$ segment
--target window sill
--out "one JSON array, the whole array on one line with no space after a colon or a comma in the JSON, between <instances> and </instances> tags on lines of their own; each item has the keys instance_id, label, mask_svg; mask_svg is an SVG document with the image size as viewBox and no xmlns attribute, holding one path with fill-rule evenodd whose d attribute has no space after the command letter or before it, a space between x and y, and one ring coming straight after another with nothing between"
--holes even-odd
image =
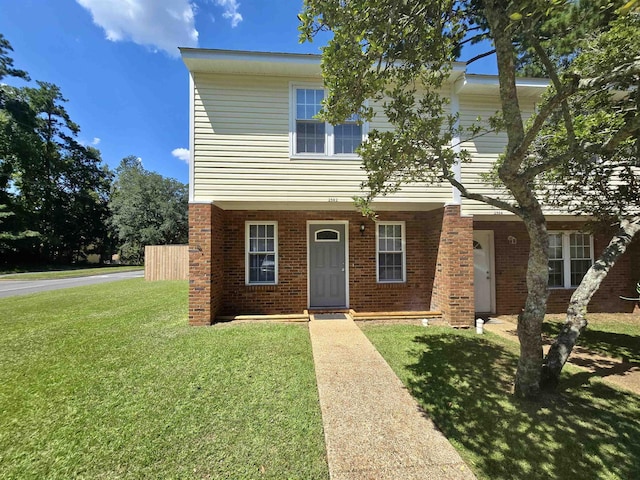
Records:
<instances>
[{"instance_id":1,"label":"window sill","mask_svg":"<svg viewBox=\"0 0 640 480\"><path fill-rule=\"evenodd\" d=\"M289 155L290 160L294 161L297 160L315 160L319 161L340 160L354 160L361 161L361 157L355 154L343 154L327 155L299 154Z\"/></svg>"}]
</instances>

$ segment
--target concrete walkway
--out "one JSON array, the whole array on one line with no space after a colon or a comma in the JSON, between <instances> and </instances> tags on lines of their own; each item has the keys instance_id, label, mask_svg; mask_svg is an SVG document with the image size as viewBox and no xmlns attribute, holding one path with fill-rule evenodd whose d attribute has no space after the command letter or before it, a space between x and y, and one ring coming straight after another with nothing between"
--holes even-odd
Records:
<instances>
[{"instance_id":1,"label":"concrete walkway","mask_svg":"<svg viewBox=\"0 0 640 480\"><path fill-rule=\"evenodd\" d=\"M349 480L474 479L475 477L449 442L422 411L389 366L352 320L314 320L309 323L331 480Z\"/></svg>"}]
</instances>

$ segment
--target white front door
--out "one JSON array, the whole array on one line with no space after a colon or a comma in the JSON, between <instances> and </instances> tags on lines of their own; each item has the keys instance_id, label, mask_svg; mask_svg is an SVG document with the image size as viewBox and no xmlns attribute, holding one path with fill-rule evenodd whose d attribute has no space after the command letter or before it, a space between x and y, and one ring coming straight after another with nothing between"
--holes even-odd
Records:
<instances>
[{"instance_id":1,"label":"white front door","mask_svg":"<svg viewBox=\"0 0 640 480\"><path fill-rule=\"evenodd\" d=\"M475 311L479 313L491 313L495 312L494 303L493 256L493 231L474 231L473 235L474 263Z\"/></svg>"}]
</instances>

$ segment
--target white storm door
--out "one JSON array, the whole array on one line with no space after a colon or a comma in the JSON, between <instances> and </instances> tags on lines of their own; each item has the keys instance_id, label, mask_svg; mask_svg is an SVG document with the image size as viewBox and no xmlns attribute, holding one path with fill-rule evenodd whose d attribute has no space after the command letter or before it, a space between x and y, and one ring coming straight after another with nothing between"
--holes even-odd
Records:
<instances>
[{"instance_id":1,"label":"white storm door","mask_svg":"<svg viewBox=\"0 0 640 480\"><path fill-rule=\"evenodd\" d=\"M493 231L473 231L473 238L474 266L474 281L475 311L479 313L492 313L496 310L494 309L493 248Z\"/></svg>"}]
</instances>

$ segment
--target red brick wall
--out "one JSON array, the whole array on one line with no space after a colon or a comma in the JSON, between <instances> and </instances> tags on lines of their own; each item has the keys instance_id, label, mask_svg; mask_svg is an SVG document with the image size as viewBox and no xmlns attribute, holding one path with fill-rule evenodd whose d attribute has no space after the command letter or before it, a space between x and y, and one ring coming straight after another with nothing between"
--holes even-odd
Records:
<instances>
[{"instance_id":1,"label":"red brick wall","mask_svg":"<svg viewBox=\"0 0 640 480\"><path fill-rule=\"evenodd\" d=\"M498 314L517 314L523 308L527 292L526 283L526 271L529 249L529 239L524 225L518 221L485 222L477 220L474 224L474 230L494 230L495 252L496 310ZM630 293L631 286L634 282L632 256L630 252L620 259L609 273L590 303L589 312L630 312L633 308L632 304L619 299L619 295ZM551 289L547 309L549 313L565 313L571 295L575 289ZM581 225L574 222L548 222L548 230L579 230ZM607 245L609 238L602 235L594 235L594 254L596 258ZM516 243L512 244L507 240L510 236L516 238ZM631 250L635 252L638 246L632 246ZM640 277L640 269L635 275Z\"/></svg>"},{"instance_id":2,"label":"red brick wall","mask_svg":"<svg viewBox=\"0 0 640 480\"><path fill-rule=\"evenodd\" d=\"M220 309L222 300L222 292L224 287L223 254L223 211L212 204L192 203L189 207L189 324L194 325L209 325Z\"/></svg>"},{"instance_id":3,"label":"red brick wall","mask_svg":"<svg viewBox=\"0 0 640 480\"><path fill-rule=\"evenodd\" d=\"M460 217L460 207L456 205L447 205L441 212L441 228L437 250L437 260L432 301L432 308L442 310L443 317L450 325L465 326L473 325L474 320L473 251L473 221L471 217Z\"/></svg>"},{"instance_id":4,"label":"red brick wall","mask_svg":"<svg viewBox=\"0 0 640 480\"><path fill-rule=\"evenodd\" d=\"M307 220L349 221L349 291L350 307L358 311L428 310L430 305L437 251L437 233L440 227L433 212L380 212L379 219L383 221L406 221L407 283L377 284L376 277L375 223L354 212L318 211L225 211L224 247L225 269L225 285L221 315L252 314L299 313L308 308L307 289ZM245 286L245 221L278 221L279 277L277 286ZM366 226L364 234L359 233L361 222Z\"/></svg>"}]
</instances>

